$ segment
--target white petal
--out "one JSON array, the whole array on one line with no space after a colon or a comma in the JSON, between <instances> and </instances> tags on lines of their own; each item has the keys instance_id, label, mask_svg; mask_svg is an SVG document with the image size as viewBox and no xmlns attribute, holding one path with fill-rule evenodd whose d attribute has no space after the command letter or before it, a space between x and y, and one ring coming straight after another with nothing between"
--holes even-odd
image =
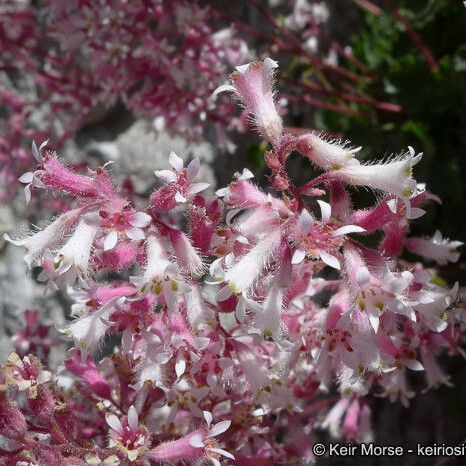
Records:
<instances>
[{"instance_id":1,"label":"white petal","mask_svg":"<svg viewBox=\"0 0 466 466\"><path fill-rule=\"evenodd\" d=\"M330 204L326 202L321 200L317 200L321 210L321 219L322 223L326 224L329 220L331 216L331 208Z\"/></svg>"},{"instance_id":2,"label":"white petal","mask_svg":"<svg viewBox=\"0 0 466 466\"><path fill-rule=\"evenodd\" d=\"M221 466L221 464L216 458L212 457L208 457L207 459L214 465L212 466Z\"/></svg>"},{"instance_id":3,"label":"white petal","mask_svg":"<svg viewBox=\"0 0 466 466\"><path fill-rule=\"evenodd\" d=\"M239 299L235 310L235 315L237 319L240 323L244 323L245 322L246 312L245 304L243 299Z\"/></svg>"},{"instance_id":4,"label":"white petal","mask_svg":"<svg viewBox=\"0 0 466 466\"><path fill-rule=\"evenodd\" d=\"M300 249L299 249L295 251L292 257L291 262L293 265L298 264L300 264L304 259L306 255L306 253L304 250Z\"/></svg>"},{"instance_id":5,"label":"white petal","mask_svg":"<svg viewBox=\"0 0 466 466\"><path fill-rule=\"evenodd\" d=\"M358 146L360 147L357 147L348 151L349 153L354 154L360 152L362 148L362 146Z\"/></svg>"},{"instance_id":6,"label":"white petal","mask_svg":"<svg viewBox=\"0 0 466 466\"><path fill-rule=\"evenodd\" d=\"M86 213L83 217L86 224L92 226L100 226L102 223L102 218L99 214L98 212L89 212L91 213Z\"/></svg>"},{"instance_id":7,"label":"white petal","mask_svg":"<svg viewBox=\"0 0 466 466\"><path fill-rule=\"evenodd\" d=\"M237 71L243 74L249 69L250 65L250 63L246 63L248 64L240 65L235 67Z\"/></svg>"},{"instance_id":8,"label":"white petal","mask_svg":"<svg viewBox=\"0 0 466 466\"><path fill-rule=\"evenodd\" d=\"M426 212L424 209L413 207L411 207L409 215L409 219L413 220L419 218L423 216Z\"/></svg>"},{"instance_id":9,"label":"white petal","mask_svg":"<svg viewBox=\"0 0 466 466\"><path fill-rule=\"evenodd\" d=\"M242 173L238 180L245 180L249 179L254 178L254 174L249 170L250 169L244 168Z\"/></svg>"},{"instance_id":10,"label":"white petal","mask_svg":"<svg viewBox=\"0 0 466 466\"><path fill-rule=\"evenodd\" d=\"M25 173L19 178L17 179L22 183L30 183L32 182L34 177L34 173L32 172L29 172Z\"/></svg>"},{"instance_id":11,"label":"white petal","mask_svg":"<svg viewBox=\"0 0 466 466\"><path fill-rule=\"evenodd\" d=\"M183 161L175 152L171 151L169 157L169 162L170 164L178 173L182 171L184 165Z\"/></svg>"},{"instance_id":12,"label":"white petal","mask_svg":"<svg viewBox=\"0 0 466 466\"><path fill-rule=\"evenodd\" d=\"M206 386L203 387L195 389L194 388L191 390L191 394L198 400L201 400L207 396L209 392L209 388ZM207 413L210 414L210 413L206 411L203 413Z\"/></svg>"},{"instance_id":13,"label":"white petal","mask_svg":"<svg viewBox=\"0 0 466 466\"><path fill-rule=\"evenodd\" d=\"M200 448L204 447L204 444L202 440L202 436L200 434L196 434L189 439L188 442L192 447L196 448Z\"/></svg>"},{"instance_id":14,"label":"white petal","mask_svg":"<svg viewBox=\"0 0 466 466\"><path fill-rule=\"evenodd\" d=\"M356 278L357 284L361 287L368 283L370 280L370 274L368 269L364 265L357 270L356 274Z\"/></svg>"},{"instance_id":15,"label":"white petal","mask_svg":"<svg viewBox=\"0 0 466 466\"><path fill-rule=\"evenodd\" d=\"M178 190L175 195L175 199L177 203L185 203L187 200Z\"/></svg>"},{"instance_id":16,"label":"white petal","mask_svg":"<svg viewBox=\"0 0 466 466\"><path fill-rule=\"evenodd\" d=\"M42 163L43 161L42 154L41 156L42 150L48 143L48 140L45 140L40 146L38 150L35 141L32 142L32 150L34 157L35 158L37 162Z\"/></svg>"},{"instance_id":17,"label":"white petal","mask_svg":"<svg viewBox=\"0 0 466 466\"><path fill-rule=\"evenodd\" d=\"M206 182L198 182L200 183L196 183L192 184L188 190L189 195L193 195L205 190L206 189L210 186L210 184Z\"/></svg>"},{"instance_id":18,"label":"white petal","mask_svg":"<svg viewBox=\"0 0 466 466\"><path fill-rule=\"evenodd\" d=\"M194 158L189 164L187 168L186 181L190 182L195 179L199 171L200 167L200 162L199 158Z\"/></svg>"},{"instance_id":19,"label":"white petal","mask_svg":"<svg viewBox=\"0 0 466 466\"><path fill-rule=\"evenodd\" d=\"M373 328L375 333L377 333L379 326L379 317L371 312L369 312L368 315L369 320Z\"/></svg>"},{"instance_id":20,"label":"white petal","mask_svg":"<svg viewBox=\"0 0 466 466\"><path fill-rule=\"evenodd\" d=\"M424 366L418 361L414 359L410 359L405 361L404 362L406 366L407 367L412 370L416 371L420 371L424 370Z\"/></svg>"},{"instance_id":21,"label":"white petal","mask_svg":"<svg viewBox=\"0 0 466 466\"><path fill-rule=\"evenodd\" d=\"M152 219L151 216L143 212L137 212L133 214L132 214L129 220L130 225L134 226L135 227L143 228L149 225L150 224Z\"/></svg>"},{"instance_id":22,"label":"white petal","mask_svg":"<svg viewBox=\"0 0 466 466\"><path fill-rule=\"evenodd\" d=\"M398 200L396 199L392 199L388 201L387 202L387 206L388 206L390 211L395 214L397 213L397 208Z\"/></svg>"},{"instance_id":23,"label":"white petal","mask_svg":"<svg viewBox=\"0 0 466 466\"><path fill-rule=\"evenodd\" d=\"M47 146L49 140L48 139L44 141L43 141L39 147L39 153L41 154L44 147L46 147L46 144Z\"/></svg>"},{"instance_id":24,"label":"white petal","mask_svg":"<svg viewBox=\"0 0 466 466\"><path fill-rule=\"evenodd\" d=\"M128 413L128 424L132 432L138 431L139 426L138 415L136 410L134 406L133 405L129 408Z\"/></svg>"},{"instance_id":25,"label":"white petal","mask_svg":"<svg viewBox=\"0 0 466 466\"><path fill-rule=\"evenodd\" d=\"M139 228L133 227L128 229L125 232L127 237L135 241L137 241L145 239L145 235L143 230Z\"/></svg>"},{"instance_id":26,"label":"white petal","mask_svg":"<svg viewBox=\"0 0 466 466\"><path fill-rule=\"evenodd\" d=\"M231 459L235 459L235 457L230 453L222 449L216 448L209 448L209 451L211 451L218 454L228 458Z\"/></svg>"},{"instance_id":27,"label":"white petal","mask_svg":"<svg viewBox=\"0 0 466 466\"><path fill-rule=\"evenodd\" d=\"M226 188L222 188L215 191L215 194L219 197L223 197L229 192L229 188L227 186Z\"/></svg>"},{"instance_id":28,"label":"white petal","mask_svg":"<svg viewBox=\"0 0 466 466\"><path fill-rule=\"evenodd\" d=\"M323 262L331 267L336 268L334 269L340 270L341 268L339 261L336 257L322 250L319 250L319 254Z\"/></svg>"},{"instance_id":29,"label":"white petal","mask_svg":"<svg viewBox=\"0 0 466 466\"><path fill-rule=\"evenodd\" d=\"M437 229L432 238L432 239L436 241L437 242L438 242L442 241L443 237L442 238L442 233L438 230Z\"/></svg>"},{"instance_id":30,"label":"white petal","mask_svg":"<svg viewBox=\"0 0 466 466\"><path fill-rule=\"evenodd\" d=\"M212 421L212 417L213 418L211 413L207 411L203 411L203 415L205 420L206 420L207 425L210 427Z\"/></svg>"},{"instance_id":31,"label":"white petal","mask_svg":"<svg viewBox=\"0 0 466 466\"><path fill-rule=\"evenodd\" d=\"M264 59L264 65L269 69L274 69L279 67L278 62L268 57Z\"/></svg>"},{"instance_id":32,"label":"white petal","mask_svg":"<svg viewBox=\"0 0 466 466\"><path fill-rule=\"evenodd\" d=\"M133 450L126 450L126 452L128 459L132 462L134 462L137 458L139 455L139 449L135 449Z\"/></svg>"},{"instance_id":33,"label":"white petal","mask_svg":"<svg viewBox=\"0 0 466 466\"><path fill-rule=\"evenodd\" d=\"M186 367L186 362L183 358L179 358L176 363L175 365L175 369L177 377L179 377L183 375L185 371Z\"/></svg>"},{"instance_id":34,"label":"white petal","mask_svg":"<svg viewBox=\"0 0 466 466\"><path fill-rule=\"evenodd\" d=\"M176 182L178 178L175 172L174 172L170 170L155 170L154 173L157 177L167 183L171 183Z\"/></svg>"},{"instance_id":35,"label":"white petal","mask_svg":"<svg viewBox=\"0 0 466 466\"><path fill-rule=\"evenodd\" d=\"M112 249L116 246L118 239L118 235L116 231L112 230L106 237L104 241L104 251L107 251Z\"/></svg>"},{"instance_id":36,"label":"white petal","mask_svg":"<svg viewBox=\"0 0 466 466\"><path fill-rule=\"evenodd\" d=\"M217 292L216 296L216 300L221 302L226 300L229 299L232 294L232 291L230 287L226 286L225 286Z\"/></svg>"},{"instance_id":37,"label":"white petal","mask_svg":"<svg viewBox=\"0 0 466 466\"><path fill-rule=\"evenodd\" d=\"M219 435L224 432L229 428L231 424L231 420L226 420L215 424L209 431L207 437L213 437Z\"/></svg>"},{"instance_id":38,"label":"white petal","mask_svg":"<svg viewBox=\"0 0 466 466\"><path fill-rule=\"evenodd\" d=\"M119 433L123 432L122 431L122 426L120 421L116 415L112 414L107 414L106 417L106 421L110 428Z\"/></svg>"},{"instance_id":39,"label":"white petal","mask_svg":"<svg viewBox=\"0 0 466 466\"><path fill-rule=\"evenodd\" d=\"M345 235L351 233L360 233L366 231L365 229L359 226L355 225L346 225L344 226L339 228L335 230L332 234L333 237Z\"/></svg>"},{"instance_id":40,"label":"white petal","mask_svg":"<svg viewBox=\"0 0 466 466\"><path fill-rule=\"evenodd\" d=\"M210 338L206 337L197 337L193 339L193 346L196 350L201 351L205 349L209 344L210 342Z\"/></svg>"},{"instance_id":41,"label":"white petal","mask_svg":"<svg viewBox=\"0 0 466 466\"><path fill-rule=\"evenodd\" d=\"M42 159L36 145L35 141L33 141L32 144L32 152L34 157L39 163L42 162Z\"/></svg>"},{"instance_id":42,"label":"white petal","mask_svg":"<svg viewBox=\"0 0 466 466\"><path fill-rule=\"evenodd\" d=\"M303 209L303 210L300 214L297 224L297 226L299 234L306 235L312 227L315 221L312 215L305 209Z\"/></svg>"},{"instance_id":43,"label":"white petal","mask_svg":"<svg viewBox=\"0 0 466 466\"><path fill-rule=\"evenodd\" d=\"M224 84L222 85L221 85L215 89L212 95L214 98L219 94L225 92L236 92L236 91L235 87L229 84Z\"/></svg>"}]
</instances>

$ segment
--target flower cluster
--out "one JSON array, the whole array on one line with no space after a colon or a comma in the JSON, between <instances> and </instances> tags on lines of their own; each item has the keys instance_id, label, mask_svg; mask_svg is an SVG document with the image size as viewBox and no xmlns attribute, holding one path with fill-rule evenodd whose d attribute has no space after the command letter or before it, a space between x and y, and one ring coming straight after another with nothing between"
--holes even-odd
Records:
<instances>
[{"instance_id":1,"label":"flower cluster","mask_svg":"<svg viewBox=\"0 0 466 466\"><path fill-rule=\"evenodd\" d=\"M26 266L40 268L39 279L47 283L47 289L66 288L73 301L72 320L58 330L73 343L62 369L53 378L36 356L12 354L0 372L0 433L8 440L5 452L8 461L56 465L107 464L219 464L224 460L240 466L313 463L314 428L327 428L332 435L352 441L369 441L372 392L406 404L416 393L407 376L411 370L425 373L428 388L451 383L437 361L442 352L463 354L465 306L458 299L458 286L440 286L433 269L399 259L404 249L440 264L458 260L460 243L443 240L438 233L431 240L409 237L409 224L425 212L420 206L439 200L413 179L413 166L422 158L411 147L399 157L383 163L362 164L356 157L357 149L314 133L287 134L276 106L272 84L276 62L270 59L240 66L220 91L233 92L244 106L260 135L270 144L264 158L270 171L271 190L268 194L257 187L249 170L238 173L229 185L213 194L197 178L199 164L195 159L186 166L174 152L168 159L173 169L154 172L161 182L145 206L125 197L112 182L107 166L83 174L68 166L44 146L33 149L39 166L23 178L29 192L46 189L72 197L71 207L42 229L9 241L26 249ZM292 151L308 159L324 173L299 187L287 175L286 162ZM380 193L376 205L366 209L353 208L348 186L363 186ZM95 361L106 341L113 346ZM375 248L373 232L383 237Z\"/></svg>"},{"instance_id":2,"label":"flower cluster","mask_svg":"<svg viewBox=\"0 0 466 466\"><path fill-rule=\"evenodd\" d=\"M0 5L0 39L3 47L0 61L0 103L5 110L0 117L0 173L4 186L0 201L10 198L15 194L13 181L31 160L24 148L26 141L53 137L59 147L87 123L122 102L135 117L151 118L157 130L166 129L199 136L207 121L217 128L220 140L224 139L223 128L232 120L234 107L230 102L213 101L210 96L223 79L228 69L245 61L250 54L246 44L228 24L213 21L211 10L191 1L152 0L137 2L122 2L107 0L89 3L83 0L39 2L8 0Z\"/></svg>"}]
</instances>

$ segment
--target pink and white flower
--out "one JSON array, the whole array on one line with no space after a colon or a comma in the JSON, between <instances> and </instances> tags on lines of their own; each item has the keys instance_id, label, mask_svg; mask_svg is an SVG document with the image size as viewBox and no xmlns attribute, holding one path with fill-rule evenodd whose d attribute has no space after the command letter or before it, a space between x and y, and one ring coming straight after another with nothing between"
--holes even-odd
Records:
<instances>
[{"instance_id":1,"label":"pink and white flower","mask_svg":"<svg viewBox=\"0 0 466 466\"><path fill-rule=\"evenodd\" d=\"M457 262L461 254L461 253L456 250L465 243L458 241L450 241L447 239L443 239L440 231L436 231L432 238L427 239L416 237L411 237L406 239L405 244L406 248L411 252L424 257L427 259L436 261L439 265L445 265L449 262Z\"/></svg>"},{"instance_id":2,"label":"pink and white flower","mask_svg":"<svg viewBox=\"0 0 466 466\"><path fill-rule=\"evenodd\" d=\"M146 427L139 424L138 414L134 406L130 406L128 413L121 421L115 414L107 414L106 421L110 428L109 447L115 447L127 456L130 461L134 461L143 453L147 451L150 440L150 434Z\"/></svg>"}]
</instances>

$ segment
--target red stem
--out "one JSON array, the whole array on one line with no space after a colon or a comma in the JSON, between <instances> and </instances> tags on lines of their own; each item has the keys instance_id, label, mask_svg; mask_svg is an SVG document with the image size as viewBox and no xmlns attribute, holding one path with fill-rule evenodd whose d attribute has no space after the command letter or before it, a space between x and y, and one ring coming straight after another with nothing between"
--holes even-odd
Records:
<instances>
[{"instance_id":1,"label":"red stem","mask_svg":"<svg viewBox=\"0 0 466 466\"><path fill-rule=\"evenodd\" d=\"M415 30L411 23L403 16L397 6L390 0L383 0L384 2L394 15L405 28L406 31L411 38L413 42L418 48L424 57L428 65L432 71L437 71L439 67L437 62L430 50L427 46L422 40L419 34Z\"/></svg>"}]
</instances>

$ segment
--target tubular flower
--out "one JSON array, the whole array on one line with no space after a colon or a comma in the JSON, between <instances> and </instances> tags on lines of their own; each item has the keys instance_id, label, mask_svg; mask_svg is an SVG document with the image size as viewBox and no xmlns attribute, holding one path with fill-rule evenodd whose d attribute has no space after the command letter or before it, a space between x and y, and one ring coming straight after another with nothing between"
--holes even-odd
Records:
<instances>
[{"instance_id":1,"label":"tubular flower","mask_svg":"<svg viewBox=\"0 0 466 466\"><path fill-rule=\"evenodd\" d=\"M417 182L412 178L413 172L413 166L417 164L422 158L422 153L417 155L412 147L409 147L408 154L392 161L386 163L367 165L355 164L344 167L334 171L334 176L346 183L356 186L365 186L395 195L403 199L407 200L417 194Z\"/></svg>"},{"instance_id":2,"label":"tubular flower","mask_svg":"<svg viewBox=\"0 0 466 466\"><path fill-rule=\"evenodd\" d=\"M270 142L274 145L278 144L282 135L282 120L276 109L276 105L274 101L273 80L273 72L278 66L277 62L267 57L263 62L254 62L236 67L236 71L231 76L231 85L223 85L217 88L214 95L216 95L221 92L230 91L235 93L241 101L244 106L246 111L252 116L255 126L262 137Z\"/></svg>"},{"instance_id":3,"label":"tubular flower","mask_svg":"<svg viewBox=\"0 0 466 466\"><path fill-rule=\"evenodd\" d=\"M444 265L450 262L457 262L460 256L460 252L456 249L464 244L459 241L451 241L442 238L442 235L440 231L436 231L432 238L428 239L418 238L414 237L408 238L405 242L406 247L409 251L422 256L427 259L436 261L439 265Z\"/></svg>"},{"instance_id":4,"label":"tubular flower","mask_svg":"<svg viewBox=\"0 0 466 466\"><path fill-rule=\"evenodd\" d=\"M117 448L125 454L130 461L134 461L143 453L147 450L150 440L150 434L146 428L139 424L138 415L134 406L130 406L128 410L128 414L121 420L116 416L112 414L106 416L107 423L110 427L110 431L109 446Z\"/></svg>"}]
</instances>

